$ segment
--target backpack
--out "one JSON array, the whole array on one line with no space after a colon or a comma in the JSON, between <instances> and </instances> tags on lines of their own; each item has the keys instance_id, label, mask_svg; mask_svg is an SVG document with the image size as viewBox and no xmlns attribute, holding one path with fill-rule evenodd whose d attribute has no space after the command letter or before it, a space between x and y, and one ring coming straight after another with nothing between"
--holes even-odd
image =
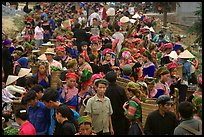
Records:
<instances>
[{"instance_id":1,"label":"backpack","mask_svg":"<svg viewBox=\"0 0 204 137\"><path fill-rule=\"evenodd\" d=\"M195 135L202 135L202 125L201 121L198 121L198 125L199 131L196 130L188 126L183 124L182 122L178 127L180 127L186 130Z\"/></svg>"}]
</instances>

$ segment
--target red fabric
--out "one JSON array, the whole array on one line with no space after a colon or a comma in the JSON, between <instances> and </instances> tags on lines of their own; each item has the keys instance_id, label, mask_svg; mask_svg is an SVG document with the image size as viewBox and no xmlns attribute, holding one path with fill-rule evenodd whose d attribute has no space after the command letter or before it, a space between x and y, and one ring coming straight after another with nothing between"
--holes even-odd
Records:
<instances>
[{"instance_id":1,"label":"red fabric","mask_svg":"<svg viewBox=\"0 0 204 137\"><path fill-rule=\"evenodd\" d=\"M195 69L199 69L198 68L199 63L198 60L194 59L196 60L193 60L193 62L195 65Z\"/></svg>"},{"instance_id":2,"label":"red fabric","mask_svg":"<svg viewBox=\"0 0 204 137\"><path fill-rule=\"evenodd\" d=\"M107 18L106 9L107 8L103 8L102 15L102 20L105 20Z\"/></svg>"},{"instance_id":3,"label":"red fabric","mask_svg":"<svg viewBox=\"0 0 204 137\"><path fill-rule=\"evenodd\" d=\"M19 135L36 135L36 130L32 124L28 121L24 123L21 127L19 131Z\"/></svg>"},{"instance_id":4,"label":"red fabric","mask_svg":"<svg viewBox=\"0 0 204 137\"><path fill-rule=\"evenodd\" d=\"M59 46L55 48L57 49L55 50L60 51L65 51L65 48L63 46Z\"/></svg>"},{"instance_id":5,"label":"red fabric","mask_svg":"<svg viewBox=\"0 0 204 137\"><path fill-rule=\"evenodd\" d=\"M119 39L115 39L112 43L112 49L116 54L116 47L119 41Z\"/></svg>"},{"instance_id":6,"label":"red fabric","mask_svg":"<svg viewBox=\"0 0 204 137\"><path fill-rule=\"evenodd\" d=\"M67 73L66 76L66 78L72 78L76 79L80 77L76 74L74 73Z\"/></svg>"}]
</instances>

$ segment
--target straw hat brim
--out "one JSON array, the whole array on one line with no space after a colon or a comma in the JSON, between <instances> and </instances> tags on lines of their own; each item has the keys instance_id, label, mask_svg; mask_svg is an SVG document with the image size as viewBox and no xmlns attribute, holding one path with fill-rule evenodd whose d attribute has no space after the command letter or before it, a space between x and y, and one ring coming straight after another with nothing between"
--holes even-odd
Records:
<instances>
[{"instance_id":1,"label":"straw hat brim","mask_svg":"<svg viewBox=\"0 0 204 137\"><path fill-rule=\"evenodd\" d=\"M38 59L44 61L48 60L47 59L45 54L43 54L39 56Z\"/></svg>"},{"instance_id":2,"label":"straw hat brim","mask_svg":"<svg viewBox=\"0 0 204 137\"><path fill-rule=\"evenodd\" d=\"M128 17L124 16L121 18L120 17L120 22L123 23L127 23L130 19Z\"/></svg>"},{"instance_id":3,"label":"straw hat brim","mask_svg":"<svg viewBox=\"0 0 204 137\"><path fill-rule=\"evenodd\" d=\"M25 76L29 74L31 70L31 67L30 69L26 68L21 68L18 74L19 79L20 78Z\"/></svg>"},{"instance_id":4,"label":"straw hat brim","mask_svg":"<svg viewBox=\"0 0 204 137\"><path fill-rule=\"evenodd\" d=\"M19 77L14 75L9 75L6 82L6 86L7 86L16 81Z\"/></svg>"},{"instance_id":5,"label":"straw hat brim","mask_svg":"<svg viewBox=\"0 0 204 137\"><path fill-rule=\"evenodd\" d=\"M175 52L177 51L171 51L171 52L168 56L174 59L177 59L178 57L177 53Z\"/></svg>"},{"instance_id":6,"label":"straw hat brim","mask_svg":"<svg viewBox=\"0 0 204 137\"><path fill-rule=\"evenodd\" d=\"M196 57L187 50L183 51L185 52L179 53L181 54L177 57L181 58L185 58L187 59L190 58L194 58Z\"/></svg>"}]
</instances>

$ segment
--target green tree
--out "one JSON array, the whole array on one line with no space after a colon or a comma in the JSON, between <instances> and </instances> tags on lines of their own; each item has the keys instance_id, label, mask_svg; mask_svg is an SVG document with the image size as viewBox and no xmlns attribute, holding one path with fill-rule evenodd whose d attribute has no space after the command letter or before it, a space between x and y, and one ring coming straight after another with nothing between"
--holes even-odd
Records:
<instances>
[{"instance_id":1,"label":"green tree","mask_svg":"<svg viewBox=\"0 0 204 137\"><path fill-rule=\"evenodd\" d=\"M179 4L178 2L154 2L155 9L157 9L160 14L163 13L163 26L166 27L167 27L167 13L172 11L173 7L177 5L176 4L180 5Z\"/></svg>"},{"instance_id":2,"label":"green tree","mask_svg":"<svg viewBox=\"0 0 204 137\"><path fill-rule=\"evenodd\" d=\"M198 18L196 22L189 28L188 32L191 33L195 33L197 37L195 41L194 42L194 43L198 43L198 45L202 46L202 30L201 32L202 28L202 4L201 2L198 8L197 6L197 11L195 11L195 16L199 17Z\"/></svg>"}]
</instances>

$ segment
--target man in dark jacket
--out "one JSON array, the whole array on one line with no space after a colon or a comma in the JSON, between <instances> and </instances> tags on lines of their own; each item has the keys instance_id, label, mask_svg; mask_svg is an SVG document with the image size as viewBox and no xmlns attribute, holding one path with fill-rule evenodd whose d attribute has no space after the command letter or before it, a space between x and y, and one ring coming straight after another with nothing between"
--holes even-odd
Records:
<instances>
[{"instance_id":1,"label":"man in dark jacket","mask_svg":"<svg viewBox=\"0 0 204 137\"><path fill-rule=\"evenodd\" d=\"M126 95L125 92L124 88L123 88L116 84L116 82L117 74L115 72L111 71L106 74L105 78L110 82L105 93L105 97L106 96L110 99L113 110L113 114L111 115L113 128L114 132L114 135L127 135L128 130L129 126L128 119L125 117L123 109L123 104L128 100Z\"/></svg>"},{"instance_id":2,"label":"man in dark jacket","mask_svg":"<svg viewBox=\"0 0 204 137\"><path fill-rule=\"evenodd\" d=\"M170 113L171 106L173 102L169 96L165 95L162 95L158 97L157 102L158 106L158 110L156 110L148 114L145 124L144 131L145 135L173 135L174 131L174 130L178 124L178 119L177 121L175 113L171 112Z\"/></svg>"},{"instance_id":3,"label":"man in dark jacket","mask_svg":"<svg viewBox=\"0 0 204 137\"><path fill-rule=\"evenodd\" d=\"M8 75L12 75L13 73L13 63L12 59L13 59L9 50L10 45L11 47L11 42L10 40L6 40L1 44L3 45L2 52L2 65L4 73L4 77L3 81L5 82L7 79Z\"/></svg>"}]
</instances>

